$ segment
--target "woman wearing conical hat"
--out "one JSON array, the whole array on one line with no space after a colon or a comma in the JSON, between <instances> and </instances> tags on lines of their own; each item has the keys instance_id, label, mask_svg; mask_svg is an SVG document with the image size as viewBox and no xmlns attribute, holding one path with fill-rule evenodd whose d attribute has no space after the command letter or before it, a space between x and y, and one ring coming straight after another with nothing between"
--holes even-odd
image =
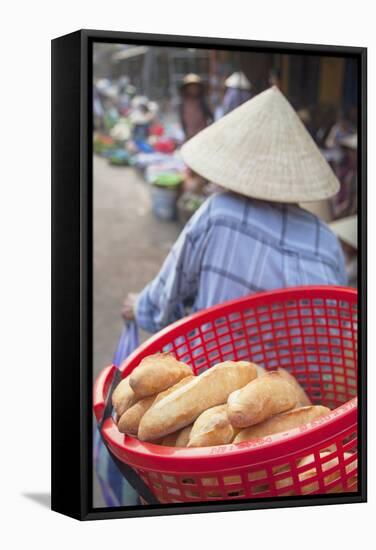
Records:
<instances>
[{"instance_id":1,"label":"woman wearing conical hat","mask_svg":"<svg viewBox=\"0 0 376 550\"><path fill-rule=\"evenodd\" d=\"M181 152L184 160L191 169L223 189L207 200L186 225L155 279L145 287L134 304L127 298L123 308L123 316L128 319L135 315L138 325L153 333L185 315L188 307L195 311L232 299L260 291L285 287L316 284L343 285L347 283L342 252L336 236L320 219L299 207L298 203L326 199L335 195L340 187L334 174L293 109L278 88L271 88L247 102L202 131L184 145Z\"/></svg>"},{"instance_id":2,"label":"woman wearing conical hat","mask_svg":"<svg viewBox=\"0 0 376 550\"><path fill-rule=\"evenodd\" d=\"M205 128L212 122L213 117L207 102L204 84L200 76L190 73L183 78L180 91L181 99L179 110L181 124L185 135L185 139L188 140Z\"/></svg>"},{"instance_id":3,"label":"woman wearing conical hat","mask_svg":"<svg viewBox=\"0 0 376 550\"><path fill-rule=\"evenodd\" d=\"M226 91L223 98L223 114L227 114L247 101L252 98L251 91L252 86L251 84L243 72L239 71L240 72L235 72L225 80Z\"/></svg>"}]
</instances>

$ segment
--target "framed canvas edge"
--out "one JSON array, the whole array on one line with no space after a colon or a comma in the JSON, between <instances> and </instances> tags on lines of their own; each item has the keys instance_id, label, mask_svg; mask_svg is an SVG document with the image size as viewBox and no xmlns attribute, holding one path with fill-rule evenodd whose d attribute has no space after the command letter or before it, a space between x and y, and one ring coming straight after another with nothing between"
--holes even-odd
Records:
<instances>
[{"instance_id":1,"label":"framed canvas edge","mask_svg":"<svg viewBox=\"0 0 376 550\"><path fill-rule=\"evenodd\" d=\"M80 457L80 420L81 384L79 348L81 343L80 324L80 264L79 259L81 247L79 210L81 202L79 171L81 159L81 142L79 133L81 88L80 84L81 68L80 31L59 39L53 40L51 44L51 119L51 178L52 182L51 203L51 245L52 249L51 276L52 282L51 345L51 508L55 511L78 519L82 518L81 501L82 495ZM71 223L65 224L66 218Z\"/></svg>"},{"instance_id":2,"label":"framed canvas edge","mask_svg":"<svg viewBox=\"0 0 376 550\"><path fill-rule=\"evenodd\" d=\"M80 486L80 515L61 512L77 519L86 520L214 512L336 504L367 502L367 388L366 383L367 361L367 343L366 339L367 321L366 301L367 281L366 273L367 263L366 249L367 229L366 211L367 199L367 47L355 47L230 39L137 33L110 31L80 30L80 57L81 63L80 88L80 171L79 175L80 187L80 271L79 275L81 292L80 310L81 314L80 357L80 444L79 448ZM361 109L358 114L361 144L360 173L360 211L358 219L360 240L359 259L359 288L362 332L361 337L359 369L363 375L359 377L359 392L362 404L359 408L360 448L360 489L358 493L345 493L341 495L323 495L272 499L268 500L229 501L217 503L199 503L191 505L170 505L111 508L93 508L92 491L93 468L92 457L92 412L91 408L92 376L92 251L89 246L92 242L91 225L92 219L92 148L90 133L92 128L90 95L92 72L92 44L101 41L105 42L130 41L168 46L172 44L214 47L229 47L269 51L275 49L289 53L316 53L320 55L356 56L359 60L359 85Z\"/></svg>"}]
</instances>

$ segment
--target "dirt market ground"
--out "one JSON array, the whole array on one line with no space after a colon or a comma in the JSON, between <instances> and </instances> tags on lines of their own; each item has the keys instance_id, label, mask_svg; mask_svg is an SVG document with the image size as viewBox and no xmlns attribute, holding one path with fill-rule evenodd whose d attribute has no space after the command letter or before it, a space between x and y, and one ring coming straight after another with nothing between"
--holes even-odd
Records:
<instances>
[{"instance_id":1,"label":"dirt market ground","mask_svg":"<svg viewBox=\"0 0 376 550\"><path fill-rule=\"evenodd\" d=\"M110 363L122 328L120 313L122 302L128 292L140 291L157 273L164 259L180 231L179 223L172 222L163 222L156 219L151 212L149 186L134 168L110 167L105 159L94 157L94 210L93 214L94 234L94 311L93 367L95 376ZM94 475L94 506L104 505L98 483ZM148 334L142 333L142 339L146 338Z\"/></svg>"},{"instance_id":2,"label":"dirt market ground","mask_svg":"<svg viewBox=\"0 0 376 550\"><path fill-rule=\"evenodd\" d=\"M127 292L139 291L155 276L168 252L180 231L179 223L158 221L152 214L150 201L149 184L145 183L140 174L134 168L112 167L102 158L94 157L94 371L95 375L110 362L122 327L120 313L122 302Z\"/></svg>"}]
</instances>

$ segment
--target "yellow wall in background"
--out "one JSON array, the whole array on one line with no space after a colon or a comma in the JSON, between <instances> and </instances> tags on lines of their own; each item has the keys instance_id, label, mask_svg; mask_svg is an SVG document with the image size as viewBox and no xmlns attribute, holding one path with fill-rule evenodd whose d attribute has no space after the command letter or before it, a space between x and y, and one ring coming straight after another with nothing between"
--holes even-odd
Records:
<instances>
[{"instance_id":1,"label":"yellow wall in background","mask_svg":"<svg viewBox=\"0 0 376 550\"><path fill-rule=\"evenodd\" d=\"M323 104L341 104L342 96L342 86L344 71L344 59L338 58L322 57L321 62L319 94L319 102Z\"/></svg>"}]
</instances>

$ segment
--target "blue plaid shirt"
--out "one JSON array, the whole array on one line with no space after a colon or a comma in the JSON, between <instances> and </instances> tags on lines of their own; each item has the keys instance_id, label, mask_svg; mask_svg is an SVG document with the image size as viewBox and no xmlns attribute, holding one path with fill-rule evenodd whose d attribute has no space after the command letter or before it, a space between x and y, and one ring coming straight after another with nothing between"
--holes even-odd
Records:
<instances>
[{"instance_id":1,"label":"blue plaid shirt","mask_svg":"<svg viewBox=\"0 0 376 550\"><path fill-rule=\"evenodd\" d=\"M251 199L228 192L223 192L213 196L204 203L187 224L165 260L159 273L153 281L145 287L139 297L136 308L136 318L139 326L150 332L155 332L184 316L190 308L195 311L255 292L292 286L317 284L346 285L347 281L343 256L338 240L328 227L314 215L294 205L265 202Z\"/></svg>"}]
</instances>

